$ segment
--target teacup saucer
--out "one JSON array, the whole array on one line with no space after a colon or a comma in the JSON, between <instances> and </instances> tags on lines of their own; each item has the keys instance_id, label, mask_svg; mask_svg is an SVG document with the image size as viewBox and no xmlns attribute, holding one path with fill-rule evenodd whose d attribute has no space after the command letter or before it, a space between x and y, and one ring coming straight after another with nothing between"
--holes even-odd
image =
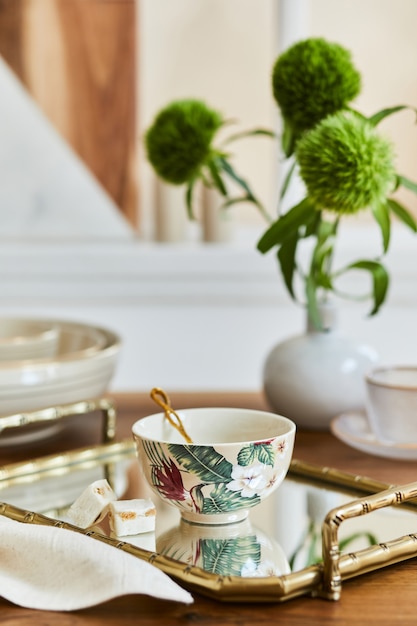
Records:
<instances>
[{"instance_id":1,"label":"teacup saucer","mask_svg":"<svg viewBox=\"0 0 417 626\"><path fill-rule=\"evenodd\" d=\"M382 457L403 460L417 460L417 444L387 444L377 440L369 425L365 412L357 412L344 413L332 419L330 426L332 433L340 440L354 448L367 453Z\"/></svg>"}]
</instances>

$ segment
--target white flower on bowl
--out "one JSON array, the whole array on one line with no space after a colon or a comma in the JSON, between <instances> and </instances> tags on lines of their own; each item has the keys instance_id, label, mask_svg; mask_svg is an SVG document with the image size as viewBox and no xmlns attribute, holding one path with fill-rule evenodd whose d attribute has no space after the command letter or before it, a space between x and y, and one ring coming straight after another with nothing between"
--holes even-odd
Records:
<instances>
[{"instance_id":1,"label":"white flower on bowl","mask_svg":"<svg viewBox=\"0 0 417 626\"><path fill-rule=\"evenodd\" d=\"M259 462L255 462L248 466L234 465L232 471L231 476L233 480L225 485L229 490L234 491L241 492L242 497L246 497L250 498L256 495L260 496L275 483L276 477L273 467L265 465Z\"/></svg>"},{"instance_id":2,"label":"white flower on bowl","mask_svg":"<svg viewBox=\"0 0 417 626\"><path fill-rule=\"evenodd\" d=\"M282 569L279 565L270 560L261 561L258 566L253 560L249 559L242 568L241 573L241 577L254 578L269 577L276 576L280 576L289 572L286 568Z\"/></svg>"}]
</instances>

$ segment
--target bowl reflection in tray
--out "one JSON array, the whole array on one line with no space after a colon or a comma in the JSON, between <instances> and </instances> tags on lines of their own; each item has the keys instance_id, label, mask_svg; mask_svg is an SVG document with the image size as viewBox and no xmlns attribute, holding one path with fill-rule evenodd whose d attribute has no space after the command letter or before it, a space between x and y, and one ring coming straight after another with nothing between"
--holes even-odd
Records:
<instances>
[{"instance_id":1,"label":"bowl reflection in tray","mask_svg":"<svg viewBox=\"0 0 417 626\"><path fill-rule=\"evenodd\" d=\"M221 525L203 525L195 524L182 520L175 526L156 538L156 548L157 552L193 566L200 567L208 572L220 575L228 575L246 577L256 577L279 576L290 573L290 566L282 548L279 544L251 524L250 519L246 519L235 524Z\"/></svg>"}]
</instances>

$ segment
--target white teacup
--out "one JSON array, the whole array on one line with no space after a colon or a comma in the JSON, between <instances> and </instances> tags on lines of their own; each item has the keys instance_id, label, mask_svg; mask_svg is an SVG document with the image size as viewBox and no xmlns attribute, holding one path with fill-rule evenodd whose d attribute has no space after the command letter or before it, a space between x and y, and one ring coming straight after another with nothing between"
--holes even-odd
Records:
<instances>
[{"instance_id":1,"label":"white teacup","mask_svg":"<svg viewBox=\"0 0 417 626\"><path fill-rule=\"evenodd\" d=\"M417 366L383 366L372 369L365 377L367 396L367 408L370 425L377 438L382 442L390 444L417 444Z\"/></svg>"}]
</instances>

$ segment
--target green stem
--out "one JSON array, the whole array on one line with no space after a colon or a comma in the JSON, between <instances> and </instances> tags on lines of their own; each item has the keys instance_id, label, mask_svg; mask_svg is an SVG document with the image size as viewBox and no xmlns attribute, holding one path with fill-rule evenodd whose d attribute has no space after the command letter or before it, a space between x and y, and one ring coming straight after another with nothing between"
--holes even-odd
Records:
<instances>
[{"instance_id":1,"label":"green stem","mask_svg":"<svg viewBox=\"0 0 417 626\"><path fill-rule=\"evenodd\" d=\"M331 252L328 256L326 260L326 271L328 276L331 277L332 275L332 267L334 256L334 247ZM336 239L338 229L340 221L340 217L338 215L333 225L333 233L332 235L333 239Z\"/></svg>"}]
</instances>

